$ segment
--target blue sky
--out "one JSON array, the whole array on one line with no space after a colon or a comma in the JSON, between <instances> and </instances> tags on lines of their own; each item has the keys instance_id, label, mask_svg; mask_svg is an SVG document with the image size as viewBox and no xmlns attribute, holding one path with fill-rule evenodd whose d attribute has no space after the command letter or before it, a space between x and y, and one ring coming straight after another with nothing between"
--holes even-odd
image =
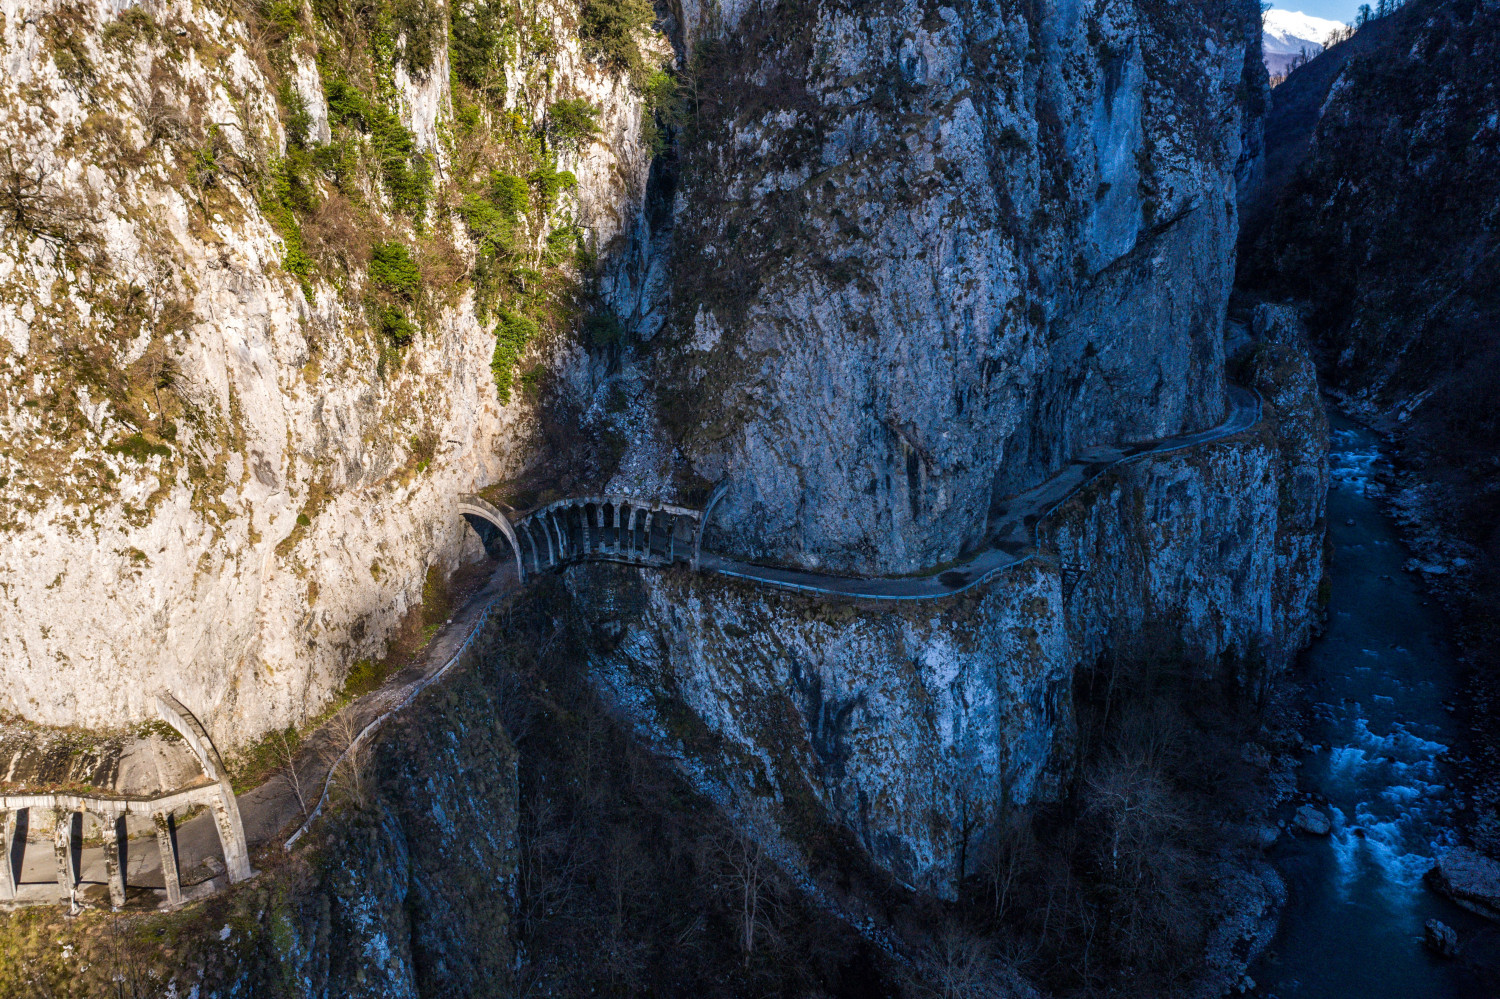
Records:
<instances>
[{"instance_id":1,"label":"blue sky","mask_svg":"<svg viewBox=\"0 0 1500 999\"><path fill-rule=\"evenodd\" d=\"M1309 15L1348 23L1354 20L1359 3L1352 0L1292 0L1274 4L1276 8L1302 12Z\"/></svg>"}]
</instances>

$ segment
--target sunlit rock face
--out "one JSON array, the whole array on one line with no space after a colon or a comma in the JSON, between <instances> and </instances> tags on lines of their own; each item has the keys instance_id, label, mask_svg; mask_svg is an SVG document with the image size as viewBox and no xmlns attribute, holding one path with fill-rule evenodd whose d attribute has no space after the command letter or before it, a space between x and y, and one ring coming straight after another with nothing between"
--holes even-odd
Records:
<instances>
[{"instance_id":1,"label":"sunlit rock face","mask_svg":"<svg viewBox=\"0 0 1500 999\"><path fill-rule=\"evenodd\" d=\"M839 603L704 577L603 566L575 567L567 577L579 623L597 639L590 666L604 690L641 733L699 777L702 787L782 841L793 864L806 862L829 826L843 830L876 864L922 890L947 895L978 855L977 846L1011 807L1052 799L1069 777L1077 749L1073 721L1074 673L1108 655L1165 656L1197 666L1206 690L1236 690L1253 699L1299 648L1316 618L1322 556L1326 445L1310 363L1294 351L1282 356L1296 381L1261 428L1224 441L1123 466L1060 508L1052 529L1058 554L1022 563L960 597L903 604ZM1081 572L1066 583L1062 563Z\"/></svg>"},{"instance_id":2,"label":"sunlit rock face","mask_svg":"<svg viewBox=\"0 0 1500 999\"><path fill-rule=\"evenodd\" d=\"M457 496L510 475L532 457L534 418L519 393L502 403L489 367L496 337L458 278L477 248L449 210L433 210L422 224L397 210L378 178L342 200L323 173L313 194L323 207L357 202L364 215L331 218L326 230L375 229L378 238L434 246L449 262L411 345L393 351L367 315L365 261L316 272L303 288L289 268L288 232L269 199L288 146L289 95L305 108L310 148L331 138L324 76L348 54L305 25L289 45L281 95L270 67L281 51L225 5L0 2L0 172L20 189L27 218L0 217L0 690L0 710L37 722L110 728L154 718L153 696L170 688L202 718L225 750L318 713L357 659L378 659L422 604L425 580L481 553L455 507ZM576 33L559 25L547 56L515 55L504 64L502 103L523 123L539 119L552 99L578 97L598 108L599 135L557 161L578 180L540 232L574 219L605 245L637 222L651 154L641 137L642 100L618 74L584 58ZM439 185L454 176L454 113L446 32L439 33L427 68L396 64L387 98ZM545 365L565 367L571 350L565 342L539 352Z\"/></svg>"},{"instance_id":3,"label":"sunlit rock face","mask_svg":"<svg viewBox=\"0 0 1500 999\"><path fill-rule=\"evenodd\" d=\"M953 558L979 539L991 501L1030 484L1089 444L1155 437L1214 423L1223 410L1222 330L1236 228L1233 183L1248 127L1241 108L1260 24L1252 3L954 4L886 3L741 4L684 11L698 100L686 130L670 221L670 277L619 302L652 352L663 419L697 481L729 483L710 542L742 556L852 572L911 571Z\"/></svg>"}]
</instances>

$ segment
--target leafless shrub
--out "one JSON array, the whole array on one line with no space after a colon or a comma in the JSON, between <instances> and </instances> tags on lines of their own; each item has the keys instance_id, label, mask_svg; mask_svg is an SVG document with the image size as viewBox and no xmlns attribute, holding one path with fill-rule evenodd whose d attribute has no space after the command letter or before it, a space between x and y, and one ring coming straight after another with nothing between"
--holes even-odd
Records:
<instances>
[{"instance_id":1,"label":"leafless shrub","mask_svg":"<svg viewBox=\"0 0 1500 999\"><path fill-rule=\"evenodd\" d=\"M15 150L6 150L4 163L0 165L0 215L7 233L24 238L41 239L59 249L97 242L90 214L78 199L66 194L53 178L53 172L37 160L18 156Z\"/></svg>"},{"instance_id":2,"label":"leafless shrub","mask_svg":"<svg viewBox=\"0 0 1500 999\"><path fill-rule=\"evenodd\" d=\"M925 955L925 975L912 983L917 994L935 999L982 999L1000 994L1002 968L996 961L992 944L983 936L951 923L944 926Z\"/></svg>"},{"instance_id":3,"label":"leafless shrub","mask_svg":"<svg viewBox=\"0 0 1500 999\"><path fill-rule=\"evenodd\" d=\"M175 140L183 138L188 133L189 123L185 114L170 98L162 88L150 84L137 90L134 96L135 109L145 137L142 149L148 148L163 140Z\"/></svg>"},{"instance_id":4,"label":"leafless shrub","mask_svg":"<svg viewBox=\"0 0 1500 999\"><path fill-rule=\"evenodd\" d=\"M128 917L115 916L107 919L103 929L103 956L110 984L109 995L116 999L146 999L158 993L147 961L127 922Z\"/></svg>"},{"instance_id":5,"label":"leafless shrub","mask_svg":"<svg viewBox=\"0 0 1500 999\"><path fill-rule=\"evenodd\" d=\"M327 751L334 783L355 806L362 809L369 805L372 789L369 771L370 753L368 742L359 739L362 727L348 707L331 717L326 728L329 738Z\"/></svg>"},{"instance_id":6,"label":"leafless shrub","mask_svg":"<svg viewBox=\"0 0 1500 999\"><path fill-rule=\"evenodd\" d=\"M341 193L335 191L319 201L307 219L302 222L302 236L305 249L322 264L351 271L362 271L368 264L377 234L372 231L367 219L362 218L355 206Z\"/></svg>"}]
</instances>

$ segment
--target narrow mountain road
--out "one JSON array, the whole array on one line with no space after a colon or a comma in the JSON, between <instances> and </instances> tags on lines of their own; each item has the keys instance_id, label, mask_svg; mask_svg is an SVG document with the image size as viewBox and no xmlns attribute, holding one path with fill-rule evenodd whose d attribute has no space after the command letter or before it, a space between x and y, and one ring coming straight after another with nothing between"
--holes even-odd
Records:
<instances>
[{"instance_id":1,"label":"narrow mountain road","mask_svg":"<svg viewBox=\"0 0 1500 999\"><path fill-rule=\"evenodd\" d=\"M988 528L989 544L954 565L915 576L860 578L762 566L704 552L700 560L700 567L732 577L794 590L872 600L923 600L955 595L987 581L997 573L1033 556L1037 545L1036 532L1053 511L1088 483L1122 464L1231 437L1253 428L1261 418L1261 399L1252 391L1231 385L1228 411L1222 423L1207 430L1136 445L1090 448L1050 478L1031 489L1005 500L1001 514L991 518Z\"/></svg>"}]
</instances>

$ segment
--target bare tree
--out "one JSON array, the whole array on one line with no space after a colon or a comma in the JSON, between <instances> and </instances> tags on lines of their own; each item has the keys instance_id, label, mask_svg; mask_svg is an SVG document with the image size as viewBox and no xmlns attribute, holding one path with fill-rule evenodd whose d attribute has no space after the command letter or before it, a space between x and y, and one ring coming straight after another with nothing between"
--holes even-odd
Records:
<instances>
[{"instance_id":1,"label":"bare tree","mask_svg":"<svg viewBox=\"0 0 1500 999\"><path fill-rule=\"evenodd\" d=\"M718 844L718 853L736 900L737 916L737 931L745 965L748 969L757 941L757 937L770 931L774 905L772 889L775 872L774 863L766 852L753 822L746 833L734 832Z\"/></svg>"},{"instance_id":2,"label":"bare tree","mask_svg":"<svg viewBox=\"0 0 1500 999\"><path fill-rule=\"evenodd\" d=\"M276 764L276 776L296 798L304 820L309 816L310 812L302 779L299 771L295 745L284 731L276 731L270 739L270 745Z\"/></svg>"},{"instance_id":3,"label":"bare tree","mask_svg":"<svg viewBox=\"0 0 1500 999\"><path fill-rule=\"evenodd\" d=\"M999 825L988 847L982 870L984 881L990 892L993 917L1003 921L1014 899L1014 894L1023 882L1034 863L1036 843L1029 817L1022 813L1013 813Z\"/></svg>"},{"instance_id":4,"label":"bare tree","mask_svg":"<svg viewBox=\"0 0 1500 999\"><path fill-rule=\"evenodd\" d=\"M362 729L350 708L345 708L333 716L327 724L330 761L333 780L357 807L364 808L369 804L370 781L368 772L369 746L360 736Z\"/></svg>"}]
</instances>

